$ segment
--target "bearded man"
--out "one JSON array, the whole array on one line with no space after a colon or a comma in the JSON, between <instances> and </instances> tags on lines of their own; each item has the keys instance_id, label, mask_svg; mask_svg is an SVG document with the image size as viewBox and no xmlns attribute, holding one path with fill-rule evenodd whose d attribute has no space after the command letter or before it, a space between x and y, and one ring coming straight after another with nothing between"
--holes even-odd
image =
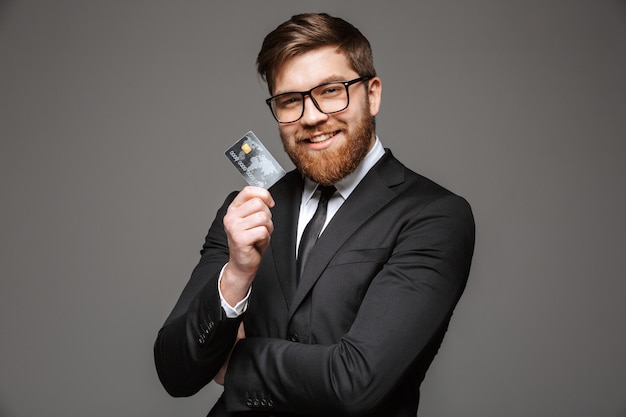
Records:
<instances>
[{"instance_id":1,"label":"bearded man","mask_svg":"<svg viewBox=\"0 0 626 417\"><path fill-rule=\"evenodd\" d=\"M416 416L419 400L419 387L442 341L454 309L466 285L474 246L474 220L467 201L405 167L384 147L374 128L381 103L382 83L375 70L370 44L358 29L342 19L323 14L301 14L280 25L265 38L257 60L258 71L267 82L271 97L266 101L278 125L283 147L297 168L269 188L247 187L229 196L217 214L204 243L199 262L173 310L158 335L154 348L157 371L164 387L173 396L191 396L213 380L224 386L223 394L211 410L210 416L250 415L377 416Z\"/></svg>"}]
</instances>

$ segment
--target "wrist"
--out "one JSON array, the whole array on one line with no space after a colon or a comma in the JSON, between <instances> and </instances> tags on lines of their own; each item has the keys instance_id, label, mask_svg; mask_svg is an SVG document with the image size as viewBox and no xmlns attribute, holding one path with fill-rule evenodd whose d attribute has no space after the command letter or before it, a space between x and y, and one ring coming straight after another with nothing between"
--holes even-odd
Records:
<instances>
[{"instance_id":1,"label":"wrist","mask_svg":"<svg viewBox=\"0 0 626 417\"><path fill-rule=\"evenodd\" d=\"M231 263L227 263L223 269L219 284L219 290L224 300L230 305L234 306L246 298L249 293L252 282L254 278L254 275L251 276L247 274L242 273L234 268Z\"/></svg>"}]
</instances>

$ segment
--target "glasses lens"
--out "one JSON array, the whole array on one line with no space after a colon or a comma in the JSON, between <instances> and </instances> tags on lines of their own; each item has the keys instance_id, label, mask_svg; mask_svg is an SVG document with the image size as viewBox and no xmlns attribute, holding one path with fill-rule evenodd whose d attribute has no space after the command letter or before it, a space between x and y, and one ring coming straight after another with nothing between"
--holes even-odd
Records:
<instances>
[{"instance_id":1,"label":"glasses lens","mask_svg":"<svg viewBox=\"0 0 626 417\"><path fill-rule=\"evenodd\" d=\"M279 122L286 123L292 122L298 120L301 116L303 112L303 98L301 93L286 93L274 97L271 101L271 106L275 116Z\"/></svg>"},{"instance_id":2,"label":"glasses lens","mask_svg":"<svg viewBox=\"0 0 626 417\"><path fill-rule=\"evenodd\" d=\"M311 91L311 96L312 96L322 112L327 113L331 113L338 112L345 109L348 105L348 91L347 86L343 83L329 83L320 86Z\"/></svg>"}]
</instances>

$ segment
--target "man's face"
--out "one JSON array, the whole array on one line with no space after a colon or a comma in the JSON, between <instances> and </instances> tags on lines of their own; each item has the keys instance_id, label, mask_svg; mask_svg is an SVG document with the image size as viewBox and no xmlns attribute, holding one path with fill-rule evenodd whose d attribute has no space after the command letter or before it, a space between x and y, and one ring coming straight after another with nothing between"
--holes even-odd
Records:
<instances>
[{"instance_id":1,"label":"man's face","mask_svg":"<svg viewBox=\"0 0 626 417\"><path fill-rule=\"evenodd\" d=\"M309 178L323 185L332 185L356 169L374 143L375 137L373 117L378 113L380 103L381 89L380 79L374 78L368 81L357 83L349 87L350 104L344 111L328 115L319 111L308 96L305 99L303 117L294 123L279 124L279 129L284 148L300 172ZM349 65L347 58L334 47L323 47L290 59L283 64L276 73L274 95L289 92L306 91L323 83L334 81L347 81L360 77Z\"/></svg>"}]
</instances>

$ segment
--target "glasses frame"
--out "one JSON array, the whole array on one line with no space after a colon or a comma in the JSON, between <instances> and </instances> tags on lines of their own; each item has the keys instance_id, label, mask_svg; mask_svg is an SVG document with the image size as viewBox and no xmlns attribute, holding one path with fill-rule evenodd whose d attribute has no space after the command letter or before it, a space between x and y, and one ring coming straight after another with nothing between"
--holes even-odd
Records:
<instances>
[{"instance_id":1,"label":"glasses frame","mask_svg":"<svg viewBox=\"0 0 626 417\"><path fill-rule=\"evenodd\" d=\"M354 84L364 81L368 81L375 77L371 76L367 76L363 77L359 77L349 81L337 81L327 82L316 86L306 91L298 92L286 92L271 97L265 100L267 105L268 105L273 116L278 123L283 124L295 123L303 117L305 109L305 104L304 104L306 96L309 96L314 105L321 113L328 114L334 114L343 111L349 107L350 101L349 87ZM342 84L346 91L346 106L339 110L328 112L323 111L320 106L311 93L314 90L327 85L331 85L332 84ZM302 97L302 110L300 116L294 120L285 122L286 121L280 121L276 115L272 103L277 98L286 95L291 95L293 94L300 94Z\"/></svg>"}]
</instances>

